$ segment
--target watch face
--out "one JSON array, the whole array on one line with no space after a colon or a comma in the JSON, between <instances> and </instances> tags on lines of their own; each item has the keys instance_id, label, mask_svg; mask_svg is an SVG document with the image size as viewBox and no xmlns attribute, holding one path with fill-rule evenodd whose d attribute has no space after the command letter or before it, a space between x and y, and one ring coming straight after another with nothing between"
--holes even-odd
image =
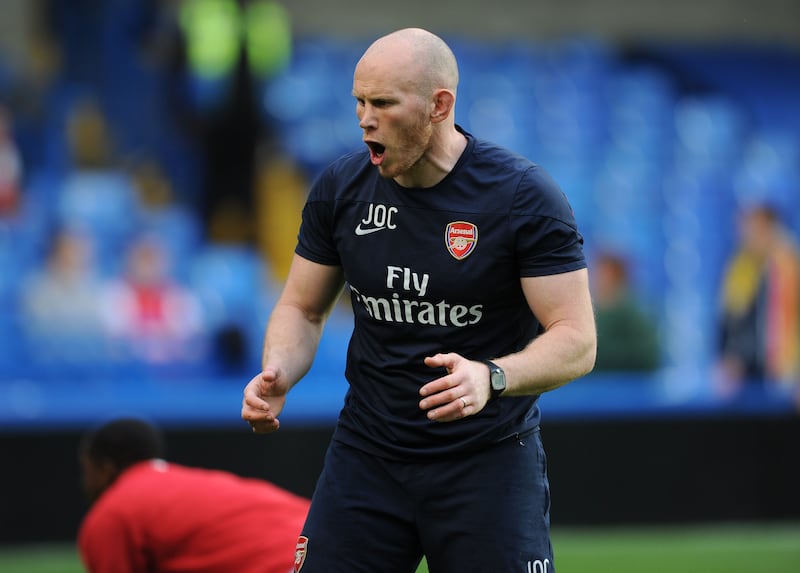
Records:
<instances>
[{"instance_id":1,"label":"watch face","mask_svg":"<svg viewBox=\"0 0 800 573\"><path fill-rule=\"evenodd\" d=\"M498 369L492 369L490 378L493 391L494 390L501 390L505 389L506 384L505 380L505 376L502 370Z\"/></svg>"}]
</instances>

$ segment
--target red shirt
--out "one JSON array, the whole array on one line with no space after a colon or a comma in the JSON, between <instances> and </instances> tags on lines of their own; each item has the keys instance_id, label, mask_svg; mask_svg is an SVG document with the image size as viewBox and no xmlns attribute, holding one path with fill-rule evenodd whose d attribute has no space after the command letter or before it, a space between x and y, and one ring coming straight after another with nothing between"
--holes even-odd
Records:
<instances>
[{"instance_id":1,"label":"red shirt","mask_svg":"<svg viewBox=\"0 0 800 573\"><path fill-rule=\"evenodd\" d=\"M242 478L226 472L186 467L157 460L136 464L124 472L100 497L88 512L79 530L78 545L84 563L90 573L186 572L197 573L289 573L293 568L296 543L307 513L310 501L262 480Z\"/></svg>"}]
</instances>

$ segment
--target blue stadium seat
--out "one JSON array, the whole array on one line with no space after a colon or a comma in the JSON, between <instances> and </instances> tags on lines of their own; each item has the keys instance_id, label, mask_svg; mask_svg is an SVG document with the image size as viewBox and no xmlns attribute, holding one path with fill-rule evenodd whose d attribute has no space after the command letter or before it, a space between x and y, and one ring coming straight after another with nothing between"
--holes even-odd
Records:
<instances>
[{"instance_id":1,"label":"blue stadium seat","mask_svg":"<svg viewBox=\"0 0 800 573\"><path fill-rule=\"evenodd\" d=\"M189 285L200 298L206 310L209 324L213 328L231 323L246 324L260 312L262 299L274 297L274 291L263 259L259 253L252 248L238 245L222 245L212 244L204 247L195 253L191 261L189 271Z\"/></svg>"},{"instance_id":2,"label":"blue stadium seat","mask_svg":"<svg viewBox=\"0 0 800 573\"><path fill-rule=\"evenodd\" d=\"M352 74L358 55L353 42L324 39L313 40L306 39L298 41L288 68L266 85L262 99L262 108L266 121L275 124L280 134L279 139L287 152L304 168L313 175L338 156L356 148L361 143L361 135L355 114L355 102L352 96Z\"/></svg>"},{"instance_id":3,"label":"blue stadium seat","mask_svg":"<svg viewBox=\"0 0 800 573\"><path fill-rule=\"evenodd\" d=\"M744 206L756 203L768 203L777 208L783 215L785 220L796 232L800 233L800 136L787 128L756 131L746 144L743 159L734 172L733 180L734 192L738 205Z\"/></svg>"},{"instance_id":4,"label":"blue stadium seat","mask_svg":"<svg viewBox=\"0 0 800 573\"><path fill-rule=\"evenodd\" d=\"M640 153L642 157L664 164L670 160L674 138L674 124L675 88L672 81L665 72L648 66L624 66L609 77L605 94L605 100L608 106L607 115L609 140L616 147Z\"/></svg>"},{"instance_id":5,"label":"blue stadium seat","mask_svg":"<svg viewBox=\"0 0 800 573\"><path fill-rule=\"evenodd\" d=\"M123 173L115 171L78 172L65 179L59 199L57 210L57 220L58 224L83 230L94 240L97 253L97 261L102 271L112 273L120 269L121 260L120 254L128 240L132 238L140 225L141 209L136 193L129 179Z\"/></svg>"},{"instance_id":6,"label":"blue stadium seat","mask_svg":"<svg viewBox=\"0 0 800 573\"><path fill-rule=\"evenodd\" d=\"M202 224L196 213L181 205L175 204L152 209L142 210L140 231L155 236L161 244L165 246L170 256L174 275L182 280L188 280L191 263L193 256L203 245L203 231Z\"/></svg>"},{"instance_id":7,"label":"blue stadium seat","mask_svg":"<svg viewBox=\"0 0 800 573\"><path fill-rule=\"evenodd\" d=\"M676 104L675 115L679 160L689 164L697 164L701 166L728 163L738 160L748 126L744 110L734 101L722 95L715 96L693 96L680 99Z\"/></svg>"}]
</instances>

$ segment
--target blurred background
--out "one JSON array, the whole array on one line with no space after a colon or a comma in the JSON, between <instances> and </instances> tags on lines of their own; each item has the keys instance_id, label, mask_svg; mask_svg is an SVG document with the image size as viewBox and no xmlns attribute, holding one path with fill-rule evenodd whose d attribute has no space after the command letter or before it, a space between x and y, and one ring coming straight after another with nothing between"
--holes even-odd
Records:
<instances>
[{"instance_id":1,"label":"blurred background","mask_svg":"<svg viewBox=\"0 0 800 573\"><path fill-rule=\"evenodd\" d=\"M242 387L259 369L262 331L291 257L305 193L318 172L339 154L362 146L351 94L352 69L363 50L380 35L405 26L424 26L450 42L461 66L456 121L475 135L507 146L551 171L573 206L589 259L600 335L597 371L541 399L554 499L554 525L800 519L800 374L800 64L800 3L793 0L638 1L516 0L396 3L230 0L0 0L0 451L6 461L0 488L0 544L72 539L85 508L78 486L76 450L79 433L119 414L145 416L167 428L174 460L268 478L301 493L310 494L347 385L342 374L350 324L346 300L333 316L312 371L287 402L280 435L255 439L239 418Z\"/></svg>"}]
</instances>

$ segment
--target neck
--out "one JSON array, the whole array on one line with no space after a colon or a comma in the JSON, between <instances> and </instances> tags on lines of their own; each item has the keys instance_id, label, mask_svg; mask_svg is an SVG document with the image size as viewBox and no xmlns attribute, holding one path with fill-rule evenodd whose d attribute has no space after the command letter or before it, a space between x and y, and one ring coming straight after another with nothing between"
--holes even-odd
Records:
<instances>
[{"instance_id":1,"label":"neck","mask_svg":"<svg viewBox=\"0 0 800 573\"><path fill-rule=\"evenodd\" d=\"M439 130L434 131L428 147L413 168L394 178L399 185L409 188L427 188L435 186L451 172L460 158L467 144L466 136L456 130L454 124Z\"/></svg>"}]
</instances>

